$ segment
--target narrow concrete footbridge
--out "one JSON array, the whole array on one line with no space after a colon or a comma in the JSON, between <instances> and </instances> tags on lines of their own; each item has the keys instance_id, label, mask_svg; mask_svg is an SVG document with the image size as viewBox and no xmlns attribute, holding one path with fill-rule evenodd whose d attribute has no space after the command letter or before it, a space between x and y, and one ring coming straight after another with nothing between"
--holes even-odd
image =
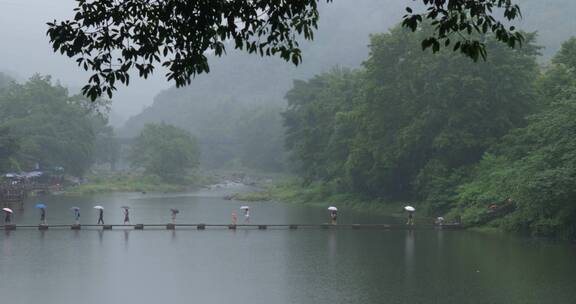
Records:
<instances>
[{"instance_id":1,"label":"narrow concrete footbridge","mask_svg":"<svg viewBox=\"0 0 576 304\"><path fill-rule=\"evenodd\" d=\"M321 229L344 230L348 229L355 230L447 230L460 230L465 228L460 224L444 224L440 225L424 224L411 225L397 224L300 224L206 224L202 223L194 224L172 223L166 224L117 224L107 225L85 224L75 224L25 225L7 224L0 226L0 230L35 229L42 230L57 229L61 230L64 229L81 230L85 229L94 230L131 229L138 230L158 229L177 230L191 230L224 229L233 230L242 229L264 230L273 229L279 230L316 229Z\"/></svg>"}]
</instances>

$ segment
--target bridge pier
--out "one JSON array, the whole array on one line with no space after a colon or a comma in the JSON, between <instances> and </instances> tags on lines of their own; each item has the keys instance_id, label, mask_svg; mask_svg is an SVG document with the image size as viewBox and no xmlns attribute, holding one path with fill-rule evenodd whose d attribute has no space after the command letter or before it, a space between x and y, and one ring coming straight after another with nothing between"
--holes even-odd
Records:
<instances>
[{"instance_id":1,"label":"bridge pier","mask_svg":"<svg viewBox=\"0 0 576 304\"><path fill-rule=\"evenodd\" d=\"M48 230L49 228L49 226L44 224L40 224L38 227L39 230Z\"/></svg>"},{"instance_id":2,"label":"bridge pier","mask_svg":"<svg viewBox=\"0 0 576 304\"><path fill-rule=\"evenodd\" d=\"M175 230L175 224L171 223L170 223L166 225L166 229L169 230Z\"/></svg>"},{"instance_id":3,"label":"bridge pier","mask_svg":"<svg viewBox=\"0 0 576 304\"><path fill-rule=\"evenodd\" d=\"M134 227L135 230L142 230L144 229L144 225L142 224L136 224Z\"/></svg>"},{"instance_id":4,"label":"bridge pier","mask_svg":"<svg viewBox=\"0 0 576 304\"><path fill-rule=\"evenodd\" d=\"M81 230L81 225L79 224L72 224L71 226L71 230Z\"/></svg>"},{"instance_id":5,"label":"bridge pier","mask_svg":"<svg viewBox=\"0 0 576 304\"><path fill-rule=\"evenodd\" d=\"M233 225L228 225L228 229L232 230L236 230L237 226L236 228L236 225L232 224Z\"/></svg>"},{"instance_id":6,"label":"bridge pier","mask_svg":"<svg viewBox=\"0 0 576 304\"><path fill-rule=\"evenodd\" d=\"M104 225L102 226L103 230L112 230L112 225Z\"/></svg>"}]
</instances>

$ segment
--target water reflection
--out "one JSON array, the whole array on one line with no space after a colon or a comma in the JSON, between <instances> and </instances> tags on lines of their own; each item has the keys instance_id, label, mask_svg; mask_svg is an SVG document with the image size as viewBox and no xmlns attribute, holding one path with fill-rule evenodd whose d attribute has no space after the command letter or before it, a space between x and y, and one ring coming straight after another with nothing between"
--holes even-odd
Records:
<instances>
[{"instance_id":1,"label":"water reflection","mask_svg":"<svg viewBox=\"0 0 576 304\"><path fill-rule=\"evenodd\" d=\"M11 235L11 231L9 230L4 230L3 247L3 252L4 256L11 256L12 254L12 248Z\"/></svg>"},{"instance_id":2,"label":"water reflection","mask_svg":"<svg viewBox=\"0 0 576 304\"><path fill-rule=\"evenodd\" d=\"M333 265L336 261L338 248L337 243L337 231L331 228L329 232L328 230L327 243L327 254L330 261Z\"/></svg>"},{"instance_id":3,"label":"water reflection","mask_svg":"<svg viewBox=\"0 0 576 304\"><path fill-rule=\"evenodd\" d=\"M532 241L527 242L514 237L500 237L463 231L405 230L381 231L375 230L323 229L269 230L215 228L207 227L206 231L150 229L143 231L127 229L70 231L69 226L37 232L34 228L0 232L0 303L75 303L92 304L128 302L141 304L164 303L190 303L192 298L200 303L230 303L273 304L394 303L513 303L572 303L576 296L576 253L573 246ZM181 222L229 223L230 209L237 208L237 203L226 201L215 196L170 198L172 204L183 211ZM322 222L325 208L270 203L254 204L262 223ZM115 208L128 202L137 209L139 222L156 223L167 213L163 197L148 198L125 196L99 198L105 208ZM51 223L69 222L69 206L77 203L66 197L50 202ZM360 223L377 222L369 215L355 214L351 211L345 214ZM30 210L22 221L37 223L38 214ZM122 222L119 212L108 216L107 223ZM186 204L192 205L199 212L190 212Z\"/></svg>"},{"instance_id":4,"label":"water reflection","mask_svg":"<svg viewBox=\"0 0 576 304\"><path fill-rule=\"evenodd\" d=\"M442 251L444 243L444 231L441 229L440 228L436 234L437 238L437 242L438 254L442 254Z\"/></svg>"},{"instance_id":5,"label":"water reflection","mask_svg":"<svg viewBox=\"0 0 576 304\"><path fill-rule=\"evenodd\" d=\"M405 249L404 254L405 266L405 270L406 278L410 278L414 270L414 264L415 246L415 242L414 231L411 229L407 229L405 235Z\"/></svg>"},{"instance_id":6,"label":"water reflection","mask_svg":"<svg viewBox=\"0 0 576 304\"><path fill-rule=\"evenodd\" d=\"M123 232L124 248L126 250L130 249L129 248L129 244L130 234L131 231L127 229L126 228Z\"/></svg>"}]
</instances>

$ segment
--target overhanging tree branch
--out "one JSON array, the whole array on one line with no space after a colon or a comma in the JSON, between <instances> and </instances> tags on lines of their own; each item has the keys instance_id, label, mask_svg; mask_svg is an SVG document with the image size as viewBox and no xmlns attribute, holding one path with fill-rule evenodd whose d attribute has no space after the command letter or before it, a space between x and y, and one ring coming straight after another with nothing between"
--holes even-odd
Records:
<instances>
[{"instance_id":1,"label":"overhanging tree branch","mask_svg":"<svg viewBox=\"0 0 576 304\"><path fill-rule=\"evenodd\" d=\"M321 0L115 0L76 0L75 16L70 20L49 22L47 33L54 50L74 59L85 70L93 72L81 92L93 100L104 94L111 96L118 82L129 85L130 71L137 70L139 77L147 78L158 64L167 68L166 78L175 82L177 87L189 84L195 75L210 72L206 53L210 52L217 56L225 55L227 46L264 56L278 56L297 65L302 61L302 53L298 42L299 38L311 40L319 18L318 5ZM423 2L427 13L415 14L408 8L402 25L415 31L425 19L431 20L436 32L422 43L423 48L431 47L436 53L442 45L447 47L450 43L449 35L453 33L484 33L493 32L498 39L512 47L522 41L522 36L512 27L508 28L494 17L494 11L502 11L504 19L512 20L520 16L520 9L509 0L413 0ZM454 48L475 60L486 57L484 45L480 40L462 39L455 43Z\"/></svg>"}]
</instances>

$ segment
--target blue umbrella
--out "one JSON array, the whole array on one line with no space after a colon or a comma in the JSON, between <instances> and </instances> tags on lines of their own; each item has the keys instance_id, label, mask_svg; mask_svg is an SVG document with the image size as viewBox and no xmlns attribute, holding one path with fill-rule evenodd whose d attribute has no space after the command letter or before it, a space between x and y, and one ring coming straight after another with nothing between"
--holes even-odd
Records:
<instances>
[{"instance_id":1,"label":"blue umbrella","mask_svg":"<svg viewBox=\"0 0 576 304\"><path fill-rule=\"evenodd\" d=\"M42 203L37 203L39 204L36 204L35 208L40 209L45 209L46 207L46 205Z\"/></svg>"}]
</instances>

